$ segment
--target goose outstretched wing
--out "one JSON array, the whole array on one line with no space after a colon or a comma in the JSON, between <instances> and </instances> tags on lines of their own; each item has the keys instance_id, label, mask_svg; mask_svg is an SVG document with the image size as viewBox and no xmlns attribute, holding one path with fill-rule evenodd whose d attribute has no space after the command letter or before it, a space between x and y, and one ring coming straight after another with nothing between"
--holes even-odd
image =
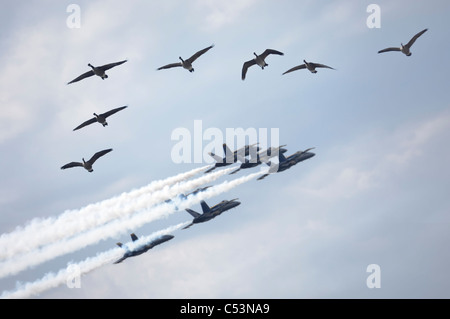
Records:
<instances>
[{"instance_id":1,"label":"goose outstretched wing","mask_svg":"<svg viewBox=\"0 0 450 319\"><path fill-rule=\"evenodd\" d=\"M307 68L306 67L306 65L305 64L301 64L301 65L296 66L286 71L281 75L283 75L287 73L288 73L298 70Z\"/></svg>"},{"instance_id":2,"label":"goose outstretched wing","mask_svg":"<svg viewBox=\"0 0 450 319\"><path fill-rule=\"evenodd\" d=\"M256 60L254 59L251 60L246 62L243 65L241 78L243 79L241 80L245 80L246 75L247 71L248 68L255 64L256 64Z\"/></svg>"},{"instance_id":3,"label":"goose outstretched wing","mask_svg":"<svg viewBox=\"0 0 450 319\"><path fill-rule=\"evenodd\" d=\"M419 37L429 29L425 29L421 31L414 36L413 37L406 45L409 49Z\"/></svg>"},{"instance_id":4,"label":"goose outstretched wing","mask_svg":"<svg viewBox=\"0 0 450 319\"><path fill-rule=\"evenodd\" d=\"M188 59L187 60L191 63L192 63L199 57L205 53L209 50L215 46L213 45L210 46L197 52Z\"/></svg>"},{"instance_id":5,"label":"goose outstretched wing","mask_svg":"<svg viewBox=\"0 0 450 319\"><path fill-rule=\"evenodd\" d=\"M65 165L61 167L61 169L65 169L75 167L83 167L83 164L79 162L71 162L67 164L65 164Z\"/></svg>"},{"instance_id":6,"label":"goose outstretched wing","mask_svg":"<svg viewBox=\"0 0 450 319\"><path fill-rule=\"evenodd\" d=\"M378 52L378 53L382 53L392 51L401 51L401 48L397 47L392 47L384 49L383 49L379 51Z\"/></svg>"},{"instance_id":7,"label":"goose outstretched wing","mask_svg":"<svg viewBox=\"0 0 450 319\"><path fill-rule=\"evenodd\" d=\"M121 106L123 107L119 107L111 110L100 115L105 118L106 118L128 107L126 106Z\"/></svg>"},{"instance_id":8,"label":"goose outstretched wing","mask_svg":"<svg viewBox=\"0 0 450 319\"><path fill-rule=\"evenodd\" d=\"M127 60L123 60L123 61L116 62L107 64L99 67L101 69L105 71L110 69L114 67L122 64L126 62L127 62Z\"/></svg>"},{"instance_id":9,"label":"goose outstretched wing","mask_svg":"<svg viewBox=\"0 0 450 319\"><path fill-rule=\"evenodd\" d=\"M94 116L94 118L92 118L84 122L72 130L74 131L82 128L83 127L94 123L98 121L97 120Z\"/></svg>"},{"instance_id":10,"label":"goose outstretched wing","mask_svg":"<svg viewBox=\"0 0 450 319\"><path fill-rule=\"evenodd\" d=\"M85 73L84 73L78 77L71 81L66 84L70 84L76 82L77 82L83 79L94 75L94 71L92 70L89 71Z\"/></svg>"},{"instance_id":11,"label":"goose outstretched wing","mask_svg":"<svg viewBox=\"0 0 450 319\"><path fill-rule=\"evenodd\" d=\"M182 63L180 62L176 63L172 63L158 68L157 70L167 69L175 67L181 67L182 65Z\"/></svg>"},{"instance_id":12,"label":"goose outstretched wing","mask_svg":"<svg viewBox=\"0 0 450 319\"><path fill-rule=\"evenodd\" d=\"M281 52L273 49L267 49L259 56L262 57L264 60L268 55L273 54L279 55L283 55L285 54Z\"/></svg>"},{"instance_id":13,"label":"goose outstretched wing","mask_svg":"<svg viewBox=\"0 0 450 319\"><path fill-rule=\"evenodd\" d=\"M88 162L92 164L94 164L95 161L99 158L108 153L112 151L112 149L105 149L107 150L103 150L96 153L90 158Z\"/></svg>"},{"instance_id":14,"label":"goose outstretched wing","mask_svg":"<svg viewBox=\"0 0 450 319\"><path fill-rule=\"evenodd\" d=\"M329 66L322 64L316 63L312 63L312 65L316 68L327 68L335 70L335 69Z\"/></svg>"}]
</instances>

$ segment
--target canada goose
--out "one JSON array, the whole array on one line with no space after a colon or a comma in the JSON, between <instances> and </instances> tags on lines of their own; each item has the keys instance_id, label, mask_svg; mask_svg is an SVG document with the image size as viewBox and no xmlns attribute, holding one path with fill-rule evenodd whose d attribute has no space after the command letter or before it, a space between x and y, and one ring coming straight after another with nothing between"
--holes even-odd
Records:
<instances>
[{"instance_id":1,"label":"canada goose","mask_svg":"<svg viewBox=\"0 0 450 319\"><path fill-rule=\"evenodd\" d=\"M247 69L253 65L257 64L258 65L263 69L269 65L265 62L265 58L270 54L284 55L284 53L271 49L266 49L262 54L258 56L254 51L255 58L251 60L246 62L243 64L242 73L242 80L245 80Z\"/></svg>"},{"instance_id":2,"label":"canada goose","mask_svg":"<svg viewBox=\"0 0 450 319\"><path fill-rule=\"evenodd\" d=\"M388 48L378 51L378 53L381 53L391 51L399 51L406 55L407 56L411 56L410 48L419 37L429 29L425 29L415 35L406 45L403 45L402 42L400 47L392 47Z\"/></svg>"},{"instance_id":3,"label":"canada goose","mask_svg":"<svg viewBox=\"0 0 450 319\"><path fill-rule=\"evenodd\" d=\"M100 77L104 80L104 79L108 78L108 75L106 75L105 71L122 64L126 62L128 60L124 60L122 61L108 64L101 66L96 67L90 64L90 63L87 65L93 69L83 74L71 81L66 84L70 84L76 82L77 82L83 79L91 76L96 75Z\"/></svg>"},{"instance_id":4,"label":"canada goose","mask_svg":"<svg viewBox=\"0 0 450 319\"><path fill-rule=\"evenodd\" d=\"M61 169L65 169L79 166L84 168L88 171L91 172L93 171L92 166L97 159L113 150L111 149L105 149L107 150L103 150L96 153L87 161L85 161L83 157L82 161L83 159L83 163L79 162L72 162L65 165L61 167Z\"/></svg>"},{"instance_id":5,"label":"canada goose","mask_svg":"<svg viewBox=\"0 0 450 319\"><path fill-rule=\"evenodd\" d=\"M327 68L335 70L334 69L334 68L321 64L318 63L308 62L305 60L303 60L304 64L299 65L292 68L283 73L283 75L290 72L302 69L306 69L310 71L310 72L314 74L317 73L317 72L316 68Z\"/></svg>"},{"instance_id":6,"label":"canada goose","mask_svg":"<svg viewBox=\"0 0 450 319\"><path fill-rule=\"evenodd\" d=\"M158 68L157 70L166 69L176 67L182 67L187 70L191 72L194 72L194 68L192 67L192 63L199 57L205 53L209 50L215 46L213 45L210 46L197 52L192 56L184 61L181 57L178 58L182 61L181 62L169 64Z\"/></svg>"},{"instance_id":7,"label":"canada goose","mask_svg":"<svg viewBox=\"0 0 450 319\"><path fill-rule=\"evenodd\" d=\"M126 106L121 106L123 107L116 108L102 114L98 115L96 113L92 113L95 117L88 120L76 127L73 131L77 130L85 126L98 122L103 125L103 127L107 126L109 124L106 122L106 118L114 114L119 111L123 110L124 109L128 107Z\"/></svg>"}]
</instances>

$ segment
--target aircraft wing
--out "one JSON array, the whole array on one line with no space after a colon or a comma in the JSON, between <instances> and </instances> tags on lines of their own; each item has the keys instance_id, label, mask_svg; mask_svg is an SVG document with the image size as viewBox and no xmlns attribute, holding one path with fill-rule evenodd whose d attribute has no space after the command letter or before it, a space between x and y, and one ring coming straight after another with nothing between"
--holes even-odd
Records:
<instances>
[{"instance_id":1,"label":"aircraft wing","mask_svg":"<svg viewBox=\"0 0 450 319\"><path fill-rule=\"evenodd\" d=\"M182 229L186 229L192 226L194 223L190 223L190 224L182 228Z\"/></svg>"},{"instance_id":2,"label":"aircraft wing","mask_svg":"<svg viewBox=\"0 0 450 319\"><path fill-rule=\"evenodd\" d=\"M120 263L126 259L128 257L123 257L118 260L113 263L116 264Z\"/></svg>"}]
</instances>

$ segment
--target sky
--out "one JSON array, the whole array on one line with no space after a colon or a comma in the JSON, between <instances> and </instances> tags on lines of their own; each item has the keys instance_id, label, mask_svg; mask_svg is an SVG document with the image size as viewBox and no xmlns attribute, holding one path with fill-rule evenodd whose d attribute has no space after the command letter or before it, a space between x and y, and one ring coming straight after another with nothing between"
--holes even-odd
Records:
<instances>
[{"instance_id":1,"label":"sky","mask_svg":"<svg viewBox=\"0 0 450 319\"><path fill-rule=\"evenodd\" d=\"M122 226L101 236L87 244L0 278L0 296L55 273L111 250L122 256L116 242L129 242L132 231L142 238L170 229L174 238L142 255L117 264L105 263L80 276L80 288L61 284L26 297L33 298L153 298L449 298L450 180L448 141L450 137L449 44L449 1L435 0L426 4L416 1L292 1L245 0L145 1L29 1L23 2L2 2L0 38L0 177L0 242L6 247L18 247L18 254L0 259L0 268L16 267L13 261L23 253L40 253L44 248L32 232L24 231L20 241L8 241L8 236L29 226L124 194L131 197L144 186L143 202L128 200L104 212L117 212L110 224ZM201 185L223 185L205 201L211 206L225 199L239 198L241 205L207 222L182 231L179 226L193 219L184 209L151 220L155 190L150 183L192 172L184 181L205 177L201 169L210 164L208 156L193 157L212 143L205 132L222 132L225 143L233 142L226 131L240 128L269 133L260 139L278 135L280 144L286 144L288 155L314 146L315 156L287 170L256 181L263 167L243 170L233 176L218 169L214 179ZM126 59L126 63L109 70L106 81L94 76L67 86L68 81L89 70L88 64L101 65ZM172 137L178 131L189 132L191 160L181 164L174 159L173 150L179 141ZM269 48L284 52L283 56L269 55L266 68L250 67L245 81L241 80L242 64ZM113 151L96 161L92 174L81 168L60 169L65 163L91 157L96 151L113 147ZM57 228L59 238L50 244L63 246L69 227L97 222L97 209ZM125 105L129 107L110 117L106 128L97 123L76 131L72 129L96 114ZM193 73L181 68L157 70L160 66L180 61L213 44L213 48L195 61ZM376 53L382 49L408 42L413 35L425 28L429 29L413 44L410 58L399 52ZM313 74L306 70L281 74L305 60L333 66ZM379 27L370 27L368 5L377 4ZM130 228L121 214L143 218ZM88 235L82 228L71 235L87 241ZM368 281L374 274L379 287L369 288ZM199 200L192 202L191 210L201 211ZM378 265L377 272L366 271L370 265Z\"/></svg>"}]
</instances>

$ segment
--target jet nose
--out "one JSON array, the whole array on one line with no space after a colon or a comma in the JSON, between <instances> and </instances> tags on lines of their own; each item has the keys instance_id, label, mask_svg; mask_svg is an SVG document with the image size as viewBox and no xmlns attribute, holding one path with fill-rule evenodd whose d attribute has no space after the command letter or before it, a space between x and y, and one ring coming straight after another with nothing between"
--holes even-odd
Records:
<instances>
[{"instance_id":1,"label":"jet nose","mask_svg":"<svg viewBox=\"0 0 450 319\"><path fill-rule=\"evenodd\" d=\"M232 207L235 207L241 204L242 203L238 201L238 198L234 199L230 200L230 201L232 205Z\"/></svg>"}]
</instances>

